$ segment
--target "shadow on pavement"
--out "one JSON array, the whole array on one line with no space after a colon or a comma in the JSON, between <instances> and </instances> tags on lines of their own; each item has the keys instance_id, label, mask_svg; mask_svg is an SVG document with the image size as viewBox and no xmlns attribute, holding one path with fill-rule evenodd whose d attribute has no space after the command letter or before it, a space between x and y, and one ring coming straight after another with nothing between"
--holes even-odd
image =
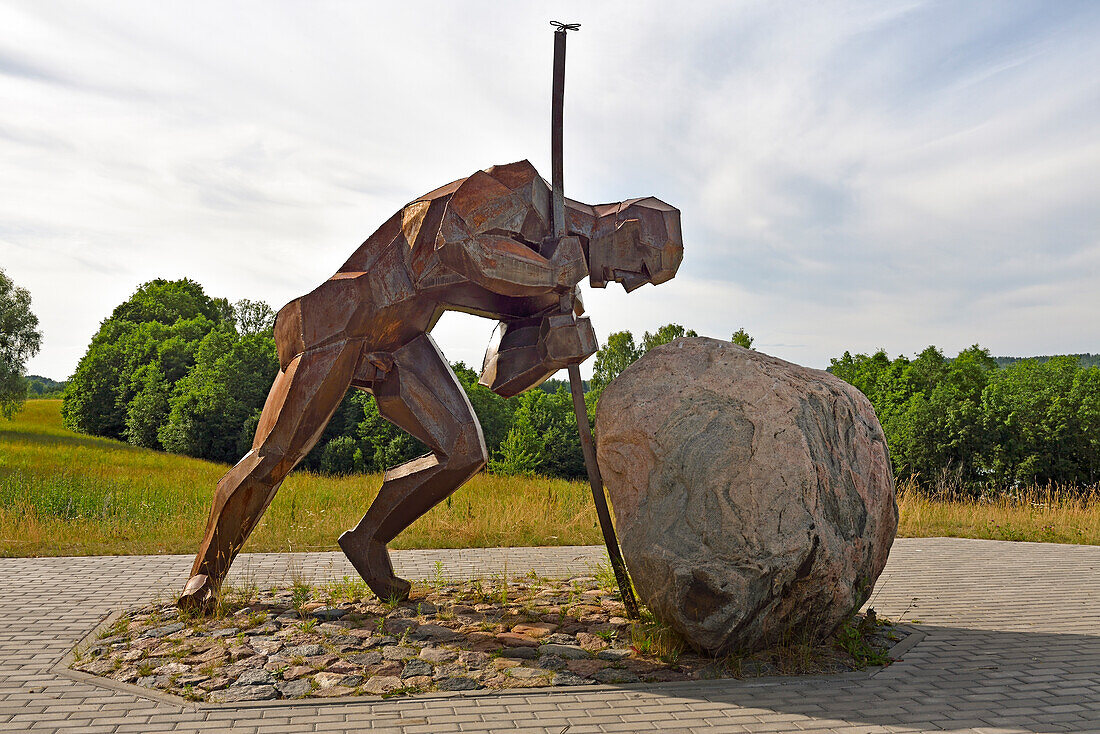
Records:
<instances>
[{"instance_id":1,"label":"shadow on pavement","mask_svg":"<svg viewBox=\"0 0 1100 734\"><path fill-rule=\"evenodd\" d=\"M709 682L702 689L682 688L649 691L659 695L698 701L733 704L744 709L725 710L731 718L749 713L763 720L780 722L791 717L852 724L950 730L988 727L1023 732L1080 732L1100 730L1100 630L1097 635L1013 632L919 625L926 636L900 660L866 678L793 678Z\"/></svg>"}]
</instances>

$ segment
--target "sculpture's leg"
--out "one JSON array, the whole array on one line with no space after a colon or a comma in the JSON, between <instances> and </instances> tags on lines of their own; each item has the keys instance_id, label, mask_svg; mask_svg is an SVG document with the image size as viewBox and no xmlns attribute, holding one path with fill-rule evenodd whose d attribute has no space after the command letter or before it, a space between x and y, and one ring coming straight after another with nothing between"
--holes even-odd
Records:
<instances>
[{"instance_id":1,"label":"sculpture's leg","mask_svg":"<svg viewBox=\"0 0 1100 734\"><path fill-rule=\"evenodd\" d=\"M487 453L481 429L468 398L430 336L423 335L393 354L394 364L392 371L372 388L381 415L426 444L433 452L386 472L378 495L359 524L339 537L339 544L356 569L376 595L383 599L408 598L409 583L395 576L386 546L397 534L463 484L486 463Z\"/></svg>"},{"instance_id":2,"label":"sculpture's leg","mask_svg":"<svg viewBox=\"0 0 1100 734\"><path fill-rule=\"evenodd\" d=\"M232 561L270 503L283 479L317 442L349 386L360 351L360 342L342 342L331 346L306 352L294 358L276 378L265 403L252 448L218 483L205 533L191 571L191 577L179 601L180 607L203 609L211 605Z\"/></svg>"}]
</instances>

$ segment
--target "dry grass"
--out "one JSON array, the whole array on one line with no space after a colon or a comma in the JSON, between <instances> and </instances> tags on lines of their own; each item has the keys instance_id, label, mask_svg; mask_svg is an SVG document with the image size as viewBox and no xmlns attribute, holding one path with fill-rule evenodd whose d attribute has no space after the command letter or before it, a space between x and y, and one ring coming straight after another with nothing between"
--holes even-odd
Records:
<instances>
[{"instance_id":1,"label":"dry grass","mask_svg":"<svg viewBox=\"0 0 1100 734\"><path fill-rule=\"evenodd\" d=\"M227 466L133 447L122 443L75 434L61 426L59 400L35 400L11 421L0 420L0 556L174 553L193 554L203 530L214 486ZM392 545L398 548L518 546L602 543L587 483L540 478L528 479L481 474L406 530ZM1100 544L1100 492L1074 493L1068 490L1034 490L990 501L929 499L910 486L899 487L900 535L914 537L948 536L1093 544ZM381 479L378 475L338 478L298 472L289 477L246 546L245 551L336 550L335 537L358 521L377 492Z\"/></svg>"},{"instance_id":2,"label":"dry grass","mask_svg":"<svg viewBox=\"0 0 1100 734\"><path fill-rule=\"evenodd\" d=\"M897 488L900 519L898 535L902 537L958 537L1021 541L1100 545L1100 489L1095 487L1086 489L1067 487L1032 487L988 497L967 497L954 493L941 497L920 493L912 483L904 483Z\"/></svg>"}]
</instances>

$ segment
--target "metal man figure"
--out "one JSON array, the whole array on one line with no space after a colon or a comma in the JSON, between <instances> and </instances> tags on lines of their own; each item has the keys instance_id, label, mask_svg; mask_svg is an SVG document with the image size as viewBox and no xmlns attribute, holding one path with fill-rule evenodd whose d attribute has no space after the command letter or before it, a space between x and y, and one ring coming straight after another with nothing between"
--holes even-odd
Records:
<instances>
[{"instance_id":1,"label":"metal man figure","mask_svg":"<svg viewBox=\"0 0 1100 734\"><path fill-rule=\"evenodd\" d=\"M431 453L386 472L380 491L359 524L339 537L340 546L373 592L382 598L406 598L411 585L395 576L385 544L484 467L488 455L481 428L465 393L429 333L444 310L457 310L500 320L485 357L480 383L503 396L512 396L536 386L563 367L581 362L597 350L591 322L584 317L577 284L586 274L595 288L614 280L630 291L646 283L664 283L676 274L683 252L678 210L652 197L596 206L566 201L567 237L551 238L551 190L527 160L487 169L433 191L404 207L371 235L327 282L279 310L274 329L281 367L264 406L251 450L219 481L207 528L179 605L200 608L210 606L231 563L289 472L313 448L350 385L374 394L381 415L429 446Z\"/></svg>"}]
</instances>

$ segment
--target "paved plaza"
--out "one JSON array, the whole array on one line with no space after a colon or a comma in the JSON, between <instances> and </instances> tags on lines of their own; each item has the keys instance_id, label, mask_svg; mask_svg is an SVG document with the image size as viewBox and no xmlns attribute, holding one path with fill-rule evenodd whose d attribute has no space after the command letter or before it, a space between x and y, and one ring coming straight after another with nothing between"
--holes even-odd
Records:
<instances>
[{"instance_id":1,"label":"paved plaza","mask_svg":"<svg viewBox=\"0 0 1100 734\"><path fill-rule=\"evenodd\" d=\"M165 599L182 584L192 559L180 556L0 559L0 731L57 732L382 732L515 731L548 734L595 732L907 732L932 731L1025 732L1100 732L1100 547L951 539L898 539L871 602L881 616L915 622L917 642L888 668L830 677L719 681L487 693L434 694L385 700L227 705L189 704L123 687L110 688L63 670L66 653L112 611L159 596ZM401 575L429 577L441 572L450 577L520 575L532 569L544 575L575 575L606 557L600 547L410 551L393 553ZM339 553L245 555L235 565L235 579L275 584L302 577L319 582L354 574Z\"/></svg>"}]
</instances>

